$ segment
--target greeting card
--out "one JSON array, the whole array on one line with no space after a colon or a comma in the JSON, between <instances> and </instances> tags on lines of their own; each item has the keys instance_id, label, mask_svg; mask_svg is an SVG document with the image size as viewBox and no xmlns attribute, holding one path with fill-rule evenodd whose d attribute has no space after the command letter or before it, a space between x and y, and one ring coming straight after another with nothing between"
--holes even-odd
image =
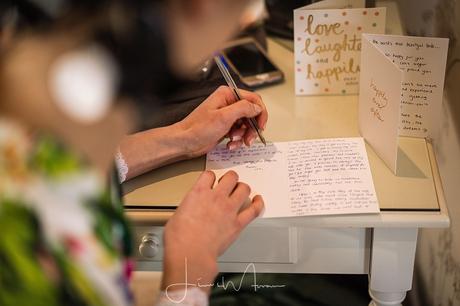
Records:
<instances>
[{"instance_id":1,"label":"greeting card","mask_svg":"<svg viewBox=\"0 0 460 306\"><path fill-rule=\"evenodd\" d=\"M357 94L359 87L361 37L362 33L385 33L385 8L324 9L311 9L307 6L294 10L294 27L295 77L296 95L320 95Z\"/></svg>"},{"instance_id":2,"label":"greeting card","mask_svg":"<svg viewBox=\"0 0 460 306\"><path fill-rule=\"evenodd\" d=\"M365 6L365 0L322 0L303 7L303 8L311 10L312 9L334 9L355 8L364 8Z\"/></svg>"},{"instance_id":3,"label":"greeting card","mask_svg":"<svg viewBox=\"0 0 460 306\"><path fill-rule=\"evenodd\" d=\"M439 123L448 46L448 39L442 38L413 37L405 36L363 34L362 39L360 85L359 104L359 124L362 135L375 150L393 172L397 174L398 148L398 136L406 136L426 138L435 135Z\"/></svg>"}]
</instances>

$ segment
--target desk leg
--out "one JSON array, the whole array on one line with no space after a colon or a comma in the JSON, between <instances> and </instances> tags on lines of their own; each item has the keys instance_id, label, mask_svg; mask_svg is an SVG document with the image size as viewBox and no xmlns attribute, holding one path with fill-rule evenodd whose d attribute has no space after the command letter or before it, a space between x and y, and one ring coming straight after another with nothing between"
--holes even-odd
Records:
<instances>
[{"instance_id":1,"label":"desk leg","mask_svg":"<svg viewBox=\"0 0 460 306\"><path fill-rule=\"evenodd\" d=\"M417 238L417 228L374 228L372 236L372 245L369 278L369 293L372 299L370 306L400 306L406 296L406 292L411 289Z\"/></svg>"}]
</instances>

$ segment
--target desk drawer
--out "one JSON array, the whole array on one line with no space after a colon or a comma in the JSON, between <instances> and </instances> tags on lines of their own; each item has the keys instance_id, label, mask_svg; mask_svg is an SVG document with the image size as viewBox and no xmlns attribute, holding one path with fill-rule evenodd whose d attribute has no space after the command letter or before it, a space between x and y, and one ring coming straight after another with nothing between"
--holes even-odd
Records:
<instances>
[{"instance_id":1,"label":"desk drawer","mask_svg":"<svg viewBox=\"0 0 460 306\"><path fill-rule=\"evenodd\" d=\"M250 263L254 264L257 272L288 273L340 273L363 274L367 273L369 268L370 248L370 229L360 228L333 229L323 228L305 228L266 226L250 226L243 232L239 238L219 259L219 271L224 272L244 272ZM137 269L162 271L163 248L161 239L163 232L163 227L136 226L135 231L137 247L142 244L142 239L146 237L154 241L147 244L147 248L143 250L145 254L155 256L145 257L137 250ZM148 248L153 245L156 249L156 253L150 251L154 248Z\"/></svg>"},{"instance_id":2,"label":"desk drawer","mask_svg":"<svg viewBox=\"0 0 460 306\"><path fill-rule=\"evenodd\" d=\"M288 263L274 262L276 261L254 263L254 271L262 273L323 273L346 274L368 274L369 268L371 237L371 229L361 228L310 228L298 227L295 231L296 241L291 240L290 247L291 253L295 252L294 260ZM219 270L223 272L242 272L246 270L251 262L249 261L245 263L233 262L219 262ZM274 240L270 242L274 247L279 247L278 241ZM259 241L255 238L252 243L258 245ZM244 247L240 249L244 252ZM235 244L234 248L238 248Z\"/></svg>"},{"instance_id":3,"label":"desk drawer","mask_svg":"<svg viewBox=\"0 0 460 306\"><path fill-rule=\"evenodd\" d=\"M235 243L219 258L219 262L236 263L282 263L286 264L295 262L297 253L297 232L296 228L277 227L250 227L245 229ZM141 227L139 226L135 228L135 242L137 246L136 257L137 261L157 262L161 262L163 258L163 244L162 239L163 231L163 227Z\"/></svg>"}]
</instances>

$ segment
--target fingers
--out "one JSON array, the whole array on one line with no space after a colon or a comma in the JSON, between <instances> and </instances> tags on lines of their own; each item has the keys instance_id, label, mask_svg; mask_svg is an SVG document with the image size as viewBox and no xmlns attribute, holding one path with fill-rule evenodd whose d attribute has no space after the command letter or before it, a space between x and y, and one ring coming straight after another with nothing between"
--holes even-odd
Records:
<instances>
[{"instance_id":1,"label":"fingers","mask_svg":"<svg viewBox=\"0 0 460 306\"><path fill-rule=\"evenodd\" d=\"M241 229L245 228L248 224L258 217L263 210L264 206L264 202L261 196L260 195L256 195L253 199L251 205L245 208L238 214L237 218Z\"/></svg>"},{"instance_id":2,"label":"fingers","mask_svg":"<svg viewBox=\"0 0 460 306\"><path fill-rule=\"evenodd\" d=\"M232 171L228 171L221 177L218 184L215 189L217 191L222 193L227 196L231 194L235 188L238 182L238 178L239 178L236 172Z\"/></svg>"},{"instance_id":3,"label":"fingers","mask_svg":"<svg viewBox=\"0 0 460 306\"><path fill-rule=\"evenodd\" d=\"M266 124L268 120L268 113L265 105L262 100L261 96L253 92L248 91L244 90L240 90L241 95L242 94L243 98L249 101L258 105L262 108L262 112L260 113L256 119L259 126L262 130L264 130L266 126Z\"/></svg>"},{"instance_id":4,"label":"fingers","mask_svg":"<svg viewBox=\"0 0 460 306\"><path fill-rule=\"evenodd\" d=\"M231 140L228 144L227 142L227 147L229 150L233 150L238 148L242 146L244 142L245 146L250 146L252 143L257 137L257 133L251 126L247 127L245 123L241 127L237 128L233 127L231 131L229 132L229 136Z\"/></svg>"},{"instance_id":5,"label":"fingers","mask_svg":"<svg viewBox=\"0 0 460 306\"><path fill-rule=\"evenodd\" d=\"M227 86L220 86L210 95L209 100L208 98L210 104L211 104L216 108L221 108L232 104L236 102L237 101L232 90Z\"/></svg>"},{"instance_id":6,"label":"fingers","mask_svg":"<svg viewBox=\"0 0 460 306\"><path fill-rule=\"evenodd\" d=\"M235 123L228 134L228 138L229 137L231 141L237 141L242 139L245 134L247 127L245 126L247 125Z\"/></svg>"},{"instance_id":7,"label":"fingers","mask_svg":"<svg viewBox=\"0 0 460 306\"><path fill-rule=\"evenodd\" d=\"M236 121L242 118L250 118L258 116L264 109L260 106L247 100L243 99L244 100L238 101L238 102L220 109L219 111L224 121L228 126L232 126Z\"/></svg>"},{"instance_id":8,"label":"fingers","mask_svg":"<svg viewBox=\"0 0 460 306\"><path fill-rule=\"evenodd\" d=\"M227 148L230 150L234 150L240 147L244 144L248 146L250 146L252 143L257 137L257 133L252 127L248 127L244 124L239 127L238 128L235 124L232 128L228 135L231 141L227 143Z\"/></svg>"},{"instance_id":9,"label":"fingers","mask_svg":"<svg viewBox=\"0 0 460 306\"><path fill-rule=\"evenodd\" d=\"M243 205L245 201L249 196L251 191L250 187L246 184L241 182L238 182L230 197L233 200L239 205L238 209Z\"/></svg>"},{"instance_id":10,"label":"fingers","mask_svg":"<svg viewBox=\"0 0 460 306\"><path fill-rule=\"evenodd\" d=\"M214 172L210 171L204 171L199 177L196 183L195 182L195 187L199 188L208 189L212 189L213 186L216 179Z\"/></svg>"},{"instance_id":11,"label":"fingers","mask_svg":"<svg viewBox=\"0 0 460 306\"><path fill-rule=\"evenodd\" d=\"M256 112L246 109L241 112L237 112L237 119L245 117L249 118L256 117L257 122L260 128L263 130L266 128L266 124L268 120L268 113L265 105L263 102L261 97L256 93L240 89L239 91L243 98L243 100L239 101L236 100L233 91L227 86L220 86L210 97L209 101L214 107L218 109L223 108L225 109L230 106L235 105L239 105L243 101L247 101L259 107L253 107L258 110ZM232 124L236 121L234 116L230 116L229 120L233 120ZM239 110L241 111L239 106L232 110ZM248 105L243 105L241 107L248 108Z\"/></svg>"},{"instance_id":12,"label":"fingers","mask_svg":"<svg viewBox=\"0 0 460 306\"><path fill-rule=\"evenodd\" d=\"M227 149L233 151L231 150L235 150L243 146L243 140L238 140L236 141L229 141L227 144Z\"/></svg>"},{"instance_id":13,"label":"fingers","mask_svg":"<svg viewBox=\"0 0 460 306\"><path fill-rule=\"evenodd\" d=\"M227 149L231 150L235 150L239 148L244 144L247 146L251 146L253 142L257 137L258 136L256 131L251 127L246 127L246 125L244 125L237 129L232 129L228 134L228 138L229 136L230 140L227 144Z\"/></svg>"},{"instance_id":14,"label":"fingers","mask_svg":"<svg viewBox=\"0 0 460 306\"><path fill-rule=\"evenodd\" d=\"M244 136L243 137L244 142L247 146L251 146L253 141L257 138L257 132L252 128L248 128Z\"/></svg>"},{"instance_id":15,"label":"fingers","mask_svg":"<svg viewBox=\"0 0 460 306\"><path fill-rule=\"evenodd\" d=\"M230 139L230 140L227 144L227 149L232 150L234 150L240 148L243 144L243 138L246 133L247 129L245 125L241 125L239 128L234 125L228 135Z\"/></svg>"}]
</instances>

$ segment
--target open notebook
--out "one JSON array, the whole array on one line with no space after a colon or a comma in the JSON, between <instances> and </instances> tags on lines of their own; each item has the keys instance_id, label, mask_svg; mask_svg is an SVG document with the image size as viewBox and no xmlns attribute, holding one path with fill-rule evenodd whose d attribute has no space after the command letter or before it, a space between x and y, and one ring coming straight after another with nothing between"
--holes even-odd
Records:
<instances>
[{"instance_id":1,"label":"open notebook","mask_svg":"<svg viewBox=\"0 0 460 306\"><path fill-rule=\"evenodd\" d=\"M337 139L321 139L287 142L270 143L266 147L258 142L249 148L245 147L235 151L228 151L224 145L220 145L207 155L206 169L214 171L218 178L230 169L237 172L241 181L250 184L252 191L252 195L261 194L265 202L264 218L317 215L375 213L380 212L365 147L363 138L339 138Z\"/></svg>"}]
</instances>

